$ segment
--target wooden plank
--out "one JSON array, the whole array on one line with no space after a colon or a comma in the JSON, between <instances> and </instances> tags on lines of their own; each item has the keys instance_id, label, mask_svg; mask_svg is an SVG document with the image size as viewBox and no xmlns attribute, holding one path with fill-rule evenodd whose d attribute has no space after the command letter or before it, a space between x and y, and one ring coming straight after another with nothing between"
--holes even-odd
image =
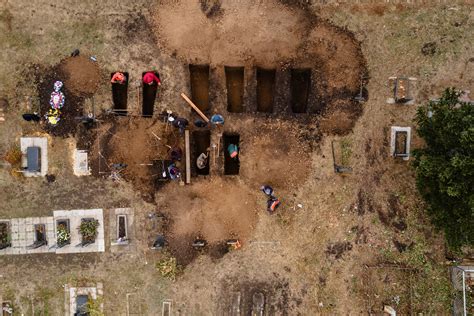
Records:
<instances>
[{"instance_id":1,"label":"wooden plank","mask_svg":"<svg viewBox=\"0 0 474 316\"><path fill-rule=\"evenodd\" d=\"M187 102L201 117L202 118L207 122L209 122L209 120L206 115L202 112L201 111L184 93L181 93L181 95Z\"/></svg>"},{"instance_id":2,"label":"wooden plank","mask_svg":"<svg viewBox=\"0 0 474 316\"><path fill-rule=\"evenodd\" d=\"M186 172L186 184L190 184L191 180L191 162L190 143L190 135L189 130L185 130L185 152Z\"/></svg>"}]
</instances>

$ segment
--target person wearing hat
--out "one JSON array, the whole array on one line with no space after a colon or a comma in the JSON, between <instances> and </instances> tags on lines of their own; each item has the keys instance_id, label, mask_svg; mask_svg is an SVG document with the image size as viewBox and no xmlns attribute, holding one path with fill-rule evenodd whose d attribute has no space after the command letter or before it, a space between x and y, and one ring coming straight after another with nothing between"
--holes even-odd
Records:
<instances>
[{"instance_id":1,"label":"person wearing hat","mask_svg":"<svg viewBox=\"0 0 474 316\"><path fill-rule=\"evenodd\" d=\"M117 72L113 74L111 81L111 83L124 84L126 83L126 76L121 72Z\"/></svg>"},{"instance_id":2,"label":"person wearing hat","mask_svg":"<svg viewBox=\"0 0 474 316\"><path fill-rule=\"evenodd\" d=\"M229 156L234 159L237 159L238 155L238 146L234 144L229 144L228 148L227 149Z\"/></svg>"},{"instance_id":3,"label":"person wearing hat","mask_svg":"<svg viewBox=\"0 0 474 316\"><path fill-rule=\"evenodd\" d=\"M147 72L143 77L143 83L149 85L151 85L155 83L160 86L161 85L161 81L159 77L159 76L156 75L155 72Z\"/></svg>"}]
</instances>

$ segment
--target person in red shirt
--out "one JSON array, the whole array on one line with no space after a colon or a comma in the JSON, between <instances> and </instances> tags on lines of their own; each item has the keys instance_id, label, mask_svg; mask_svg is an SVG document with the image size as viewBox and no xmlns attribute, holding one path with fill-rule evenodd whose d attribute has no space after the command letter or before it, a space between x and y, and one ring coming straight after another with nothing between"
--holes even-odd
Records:
<instances>
[{"instance_id":1,"label":"person in red shirt","mask_svg":"<svg viewBox=\"0 0 474 316\"><path fill-rule=\"evenodd\" d=\"M115 83L124 84L126 81L126 76L121 72L117 72L112 76L111 83Z\"/></svg>"},{"instance_id":2,"label":"person in red shirt","mask_svg":"<svg viewBox=\"0 0 474 316\"><path fill-rule=\"evenodd\" d=\"M159 86L161 85L161 81L157 75L153 72L147 72L143 77L143 83L148 85L152 85L155 81Z\"/></svg>"}]
</instances>

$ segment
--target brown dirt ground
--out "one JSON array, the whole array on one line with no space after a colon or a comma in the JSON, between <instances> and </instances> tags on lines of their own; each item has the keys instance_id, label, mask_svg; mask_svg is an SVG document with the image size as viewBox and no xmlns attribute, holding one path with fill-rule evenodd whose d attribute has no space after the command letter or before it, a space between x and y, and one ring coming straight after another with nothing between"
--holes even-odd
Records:
<instances>
[{"instance_id":1,"label":"brown dirt ground","mask_svg":"<svg viewBox=\"0 0 474 316\"><path fill-rule=\"evenodd\" d=\"M120 172L120 176L125 180L131 182L135 190L142 193L145 198L149 201L153 201L155 187L154 182L156 175L150 164L155 160L159 160L168 159L168 154L169 148L164 145L183 148L183 144L178 132L174 127L170 126L166 129L164 123L157 122L157 119L151 119L107 116L103 118L96 135L92 136L94 138L91 150L91 161L92 171L95 176L102 177L107 177L111 175L112 164L123 163L127 164L126 168ZM161 139L161 141L156 138L153 133ZM177 166L182 168L178 162Z\"/></svg>"},{"instance_id":2,"label":"brown dirt ground","mask_svg":"<svg viewBox=\"0 0 474 316\"><path fill-rule=\"evenodd\" d=\"M214 178L210 181L206 179L198 180L189 188L183 187L176 184L169 185L159 192L157 199L157 203L161 212L165 213L171 222L168 228L167 236L172 254L177 257L180 264L186 265L193 259L195 250L190 247L195 238L203 238L208 242L210 248L219 246L228 239L238 238L245 244L252 236L258 218L258 214L261 210L255 200L255 191L250 189L242 183L233 179Z\"/></svg>"},{"instance_id":3,"label":"brown dirt ground","mask_svg":"<svg viewBox=\"0 0 474 316\"><path fill-rule=\"evenodd\" d=\"M63 73L65 78L64 81L65 86L75 95L82 96L92 95L98 88L101 78L100 68L97 63L91 60L88 57L80 55L80 56L66 58L59 64L59 70Z\"/></svg>"},{"instance_id":4,"label":"brown dirt ground","mask_svg":"<svg viewBox=\"0 0 474 316\"><path fill-rule=\"evenodd\" d=\"M361 114L360 106L350 100L359 92L362 77L367 77L365 62L359 43L350 32L321 19L305 10L282 4L277 1L270 1L260 6L243 7L238 3L232 1L220 3L213 9L220 11L218 16L209 18L203 12L203 7L195 2L165 2L158 4L154 13L155 31L160 47L186 62L210 64L214 66L238 66L244 63L262 67L288 68L288 66L313 68L312 83L316 112L326 112L325 123L327 132L349 133L353 125L349 121L354 122ZM342 110L348 113L344 117L345 124L339 124L337 117L332 114L340 109L341 101L344 105Z\"/></svg>"},{"instance_id":5,"label":"brown dirt ground","mask_svg":"<svg viewBox=\"0 0 474 316\"><path fill-rule=\"evenodd\" d=\"M251 294L257 291L264 292L276 314L317 315L381 314L383 305L400 296L400 311L437 315L450 314L439 285L446 277L444 240L422 212L423 205L416 193L413 172L406 163L389 158L389 127L393 124L411 126L417 105L439 95L447 84L473 90L472 61L473 42L469 40L473 28L471 8L456 1L445 4L321 4L317 3L302 5L307 1L285 1L285 6L272 2L224 2L219 6L204 7L197 1L163 1L151 8L148 0L85 2L69 0L53 5L46 0L0 3L0 67L0 92L10 105L0 126L0 152L17 143L19 136L41 132L41 127L21 121L20 113L48 101L54 77L41 90L26 81L35 62L47 70L56 65L75 47L95 52L106 74L120 69L130 72L129 107L131 114L140 114L136 84L142 72L152 65L158 67L163 80L155 111L169 108L185 116L194 117L177 92L190 92L188 63L211 63L210 102L213 111L226 113L224 64L245 65L246 75L256 65L277 67L277 85L287 79L287 69L293 66L313 67L314 91L320 91L312 103L328 109L333 95L336 108L358 91L360 71L350 74L360 61L359 50L366 56L370 79L367 85L370 96L355 124L343 123L353 151L349 162L354 172L347 176L334 175L330 142L340 136L321 135L321 129L333 131L316 118L287 115L288 88L282 88L275 97L279 112L269 116L252 113L226 115L228 131L240 133L243 141L241 175L224 180L220 178L221 165L211 177L194 179L193 185L182 188L172 184L157 193L159 204L146 203L130 182L115 183L99 177L77 178L72 175L69 146L73 139L50 137L50 167L57 180L50 184L42 179L25 179L11 176L8 166L0 169L1 217L50 215L52 209L133 207L136 217L136 249L126 253L107 252L95 255L0 257L1 275L0 296L13 301L18 312L32 316L33 302L56 316L64 313L64 284L104 283L104 307L107 315L126 315L128 292L133 313L159 316L163 299L173 299L173 311L188 315L227 314L233 292L242 291L242 312L248 313ZM197 255L173 284L161 278L153 266L164 255L148 249L148 242L159 231L155 226L144 230L148 213L160 211L161 203L180 203L158 196L163 192L203 189L210 191L208 180L249 195L249 203L258 207L254 230L241 230L250 237L241 250L232 252L217 260L207 255ZM393 75L417 76L418 80L413 90L416 106L396 107L384 104L390 92L386 79ZM418 280L421 290L408 286L414 295L407 297L407 275L382 268L386 263L400 264L426 257L420 267L429 271ZM275 184L276 193L285 201L277 214L269 217L264 211L265 198L258 190L261 177ZM112 109L109 79L103 79L94 97L96 109ZM352 61L310 63L304 60L305 50L313 51L308 57L337 55ZM246 76L245 100L248 109L252 109L254 85L252 76ZM267 49L252 39L242 38L242 29L251 37L256 33L272 40ZM202 47L193 40L206 33L223 47L230 59L204 37ZM420 51L426 42L436 42L436 54L426 56ZM266 161L274 160L280 167L253 166L254 156ZM343 75L325 76L326 69L346 74L351 93L344 90ZM278 170L289 171L292 165L308 166L305 173L298 169L284 178ZM282 124L277 132L259 127L266 124ZM248 59L245 47L232 47L232 43L252 45ZM384 271L367 273L365 266L377 266ZM202 204L213 206L219 203L199 198ZM91 110L85 99L77 109ZM265 146L263 153L256 152L252 144ZM413 149L421 145L420 139L413 137ZM284 155L286 141L290 144L290 156ZM157 16L172 27L163 29ZM185 211L180 209L175 212L184 221ZM302 45L312 35L314 44ZM246 28L247 15L254 28ZM189 56L182 50L191 43ZM272 140L278 152L272 157ZM207 225L193 225L201 231ZM196 216L200 216L197 206L193 205ZM216 194L228 189L216 188ZM180 35L167 40L169 34ZM229 37L216 39L215 34ZM156 32L148 31L155 25Z\"/></svg>"}]
</instances>

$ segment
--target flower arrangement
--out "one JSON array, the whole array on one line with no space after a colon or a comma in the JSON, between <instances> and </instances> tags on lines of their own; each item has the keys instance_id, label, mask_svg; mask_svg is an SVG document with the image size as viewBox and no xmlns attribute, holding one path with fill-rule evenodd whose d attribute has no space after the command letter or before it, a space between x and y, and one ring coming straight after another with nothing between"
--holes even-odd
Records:
<instances>
[{"instance_id":1,"label":"flower arrangement","mask_svg":"<svg viewBox=\"0 0 474 316\"><path fill-rule=\"evenodd\" d=\"M82 236L83 242L94 242L98 232L97 229L99 225L99 221L96 219L83 219L80 226L79 225L79 230Z\"/></svg>"},{"instance_id":2,"label":"flower arrangement","mask_svg":"<svg viewBox=\"0 0 474 316\"><path fill-rule=\"evenodd\" d=\"M67 227L65 223L59 223L57 227L57 241L58 245L64 245L69 243L70 241L70 237L71 237Z\"/></svg>"},{"instance_id":3,"label":"flower arrangement","mask_svg":"<svg viewBox=\"0 0 474 316\"><path fill-rule=\"evenodd\" d=\"M5 222L1 222L3 223L0 223L0 249L2 249L10 246L11 237L10 236L9 228L9 224Z\"/></svg>"}]
</instances>

